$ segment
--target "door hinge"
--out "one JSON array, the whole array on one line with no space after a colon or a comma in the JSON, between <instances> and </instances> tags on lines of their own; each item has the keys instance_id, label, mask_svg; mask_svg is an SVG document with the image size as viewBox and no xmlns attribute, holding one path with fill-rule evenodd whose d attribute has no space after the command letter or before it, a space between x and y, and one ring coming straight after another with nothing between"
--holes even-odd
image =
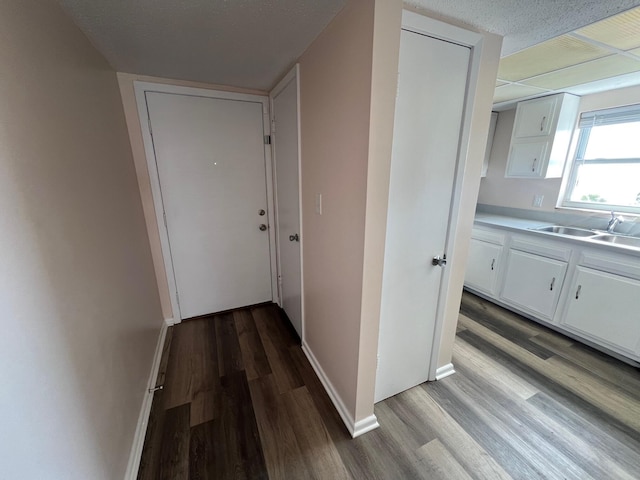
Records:
<instances>
[{"instance_id":1,"label":"door hinge","mask_svg":"<svg viewBox=\"0 0 640 480\"><path fill-rule=\"evenodd\" d=\"M271 135L265 135L264 138L264 144L269 145L271 144Z\"/></svg>"},{"instance_id":2,"label":"door hinge","mask_svg":"<svg viewBox=\"0 0 640 480\"><path fill-rule=\"evenodd\" d=\"M276 129L276 123L275 119L272 119L271 124L271 132L274 133L275 133Z\"/></svg>"},{"instance_id":3,"label":"door hinge","mask_svg":"<svg viewBox=\"0 0 640 480\"><path fill-rule=\"evenodd\" d=\"M179 295L177 291L175 293L176 296L176 300L178 308L180 308L180 304Z\"/></svg>"},{"instance_id":4,"label":"door hinge","mask_svg":"<svg viewBox=\"0 0 640 480\"><path fill-rule=\"evenodd\" d=\"M168 229L166 216L166 212L163 212L163 218L165 226L165 228L167 228Z\"/></svg>"}]
</instances>

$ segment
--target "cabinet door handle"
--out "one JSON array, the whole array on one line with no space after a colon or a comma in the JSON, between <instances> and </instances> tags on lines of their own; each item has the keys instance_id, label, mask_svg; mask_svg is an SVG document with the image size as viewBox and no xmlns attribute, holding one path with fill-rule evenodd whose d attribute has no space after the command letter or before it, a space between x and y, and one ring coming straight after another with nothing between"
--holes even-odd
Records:
<instances>
[{"instance_id":1,"label":"cabinet door handle","mask_svg":"<svg viewBox=\"0 0 640 480\"><path fill-rule=\"evenodd\" d=\"M550 285L550 291L553 291L554 286L556 279L557 278L553 277Z\"/></svg>"},{"instance_id":2,"label":"cabinet door handle","mask_svg":"<svg viewBox=\"0 0 640 480\"><path fill-rule=\"evenodd\" d=\"M535 172L535 168L537 160L537 156L536 159L535 157L532 163L532 172Z\"/></svg>"},{"instance_id":3,"label":"cabinet door handle","mask_svg":"<svg viewBox=\"0 0 640 480\"><path fill-rule=\"evenodd\" d=\"M545 116L544 115L541 121L540 127L540 131L543 131L544 129L544 127L546 120L547 117Z\"/></svg>"},{"instance_id":4,"label":"cabinet door handle","mask_svg":"<svg viewBox=\"0 0 640 480\"><path fill-rule=\"evenodd\" d=\"M578 285L575 297L576 300L579 299L580 291L581 293L581 287L583 286L579 285Z\"/></svg>"},{"instance_id":5,"label":"cabinet door handle","mask_svg":"<svg viewBox=\"0 0 640 480\"><path fill-rule=\"evenodd\" d=\"M493 272L495 264L495 259L496 258L492 259L491 265L491 269Z\"/></svg>"}]
</instances>

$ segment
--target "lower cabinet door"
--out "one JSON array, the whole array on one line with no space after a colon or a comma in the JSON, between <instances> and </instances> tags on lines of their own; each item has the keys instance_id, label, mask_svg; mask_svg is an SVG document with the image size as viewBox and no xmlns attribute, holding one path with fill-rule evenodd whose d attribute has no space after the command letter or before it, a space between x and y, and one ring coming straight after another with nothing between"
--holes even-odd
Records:
<instances>
[{"instance_id":1,"label":"lower cabinet door","mask_svg":"<svg viewBox=\"0 0 640 480\"><path fill-rule=\"evenodd\" d=\"M465 285L471 288L492 296L496 296L496 285L498 266L503 247L495 244L472 238L470 244L468 261L465 276Z\"/></svg>"},{"instance_id":2,"label":"lower cabinet door","mask_svg":"<svg viewBox=\"0 0 640 480\"><path fill-rule=\"evenodd\" d=\"M552 320L557 306L568 263L538 255L511 249L507 261L503 287L501 295L502 300L543 319Z\"/></svg>"},{"instance_id":3,"label":"lower cabinet door","mask_svg":"<svg viewBox=\"0 0 640 480\"><path fill-rule=\"evenodd\" d=\"M577 267L577 273L568 294L568 303L566 313L562 323L572 329L587 334L597 340L603 341L612 346L627 352L640 354L640 281L584 267Z\"/></svg>"}]
</instances>

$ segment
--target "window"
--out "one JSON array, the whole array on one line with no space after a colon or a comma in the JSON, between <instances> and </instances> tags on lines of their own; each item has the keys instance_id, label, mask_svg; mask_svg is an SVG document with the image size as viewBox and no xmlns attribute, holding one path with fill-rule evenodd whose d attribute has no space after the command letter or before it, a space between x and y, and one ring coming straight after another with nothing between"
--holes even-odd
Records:
<instances>
[{"instance_id":1,"label":"window","mask_svg":"<svg viewBox=\"0 0 640 480\"><path fill-rule=\"evenodd\" d=\"M582 113L579 123L579 134L575 157L570 167L566 191L562 205L567 207L602 210L613 210L640 214L640 105L630 106Z\"/></svg>"}]
</instances>

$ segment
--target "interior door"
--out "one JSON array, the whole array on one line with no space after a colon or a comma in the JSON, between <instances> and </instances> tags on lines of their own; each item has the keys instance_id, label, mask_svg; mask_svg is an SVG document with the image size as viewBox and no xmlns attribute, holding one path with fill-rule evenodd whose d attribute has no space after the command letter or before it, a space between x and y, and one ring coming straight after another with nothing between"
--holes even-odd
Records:
<instances>
[{"instance_id":1,"label":"interior door","mask_svg":"<svg viewBox=\"0 0 640 480\"><path fill-rule=\"evenodd\" d=\"M283 81L284 86L279 86L272 95L272 113L274 124L272 131L274 136L273 146L276 184L277 212L277 233L278 243L280 295L282 306L298 334L302 338L301 281L300 220L299 173L298 99L298 84L297 69Z\"/></svg>"},{"instance_id":2,"label":"interior door","mask_svg":"<svg viewBox=\"0 0 640 480\"><path fill-rule=\"evenodd\" d=\"M155 92L146 92L146 99L169 241L170 251L180 310L180 318L187 318L272 300L270 253L269 243L263 119L263 103L257 102Z\"/></svg>"},{"instance_id":3,"label":"interior door","mask_svg":"<svg viewBox=\"0 0 640 480\"><path fill-rule=\"evenodd\" d=\"M432 265L433 257L442 256L445 252L460 138L470 56L469 48L404 30L401 35L398 95L396 104L384 266L378 365L375 400L379 401L427 380L442 278L443 266Z\"/></svg>"}]
</instances>

